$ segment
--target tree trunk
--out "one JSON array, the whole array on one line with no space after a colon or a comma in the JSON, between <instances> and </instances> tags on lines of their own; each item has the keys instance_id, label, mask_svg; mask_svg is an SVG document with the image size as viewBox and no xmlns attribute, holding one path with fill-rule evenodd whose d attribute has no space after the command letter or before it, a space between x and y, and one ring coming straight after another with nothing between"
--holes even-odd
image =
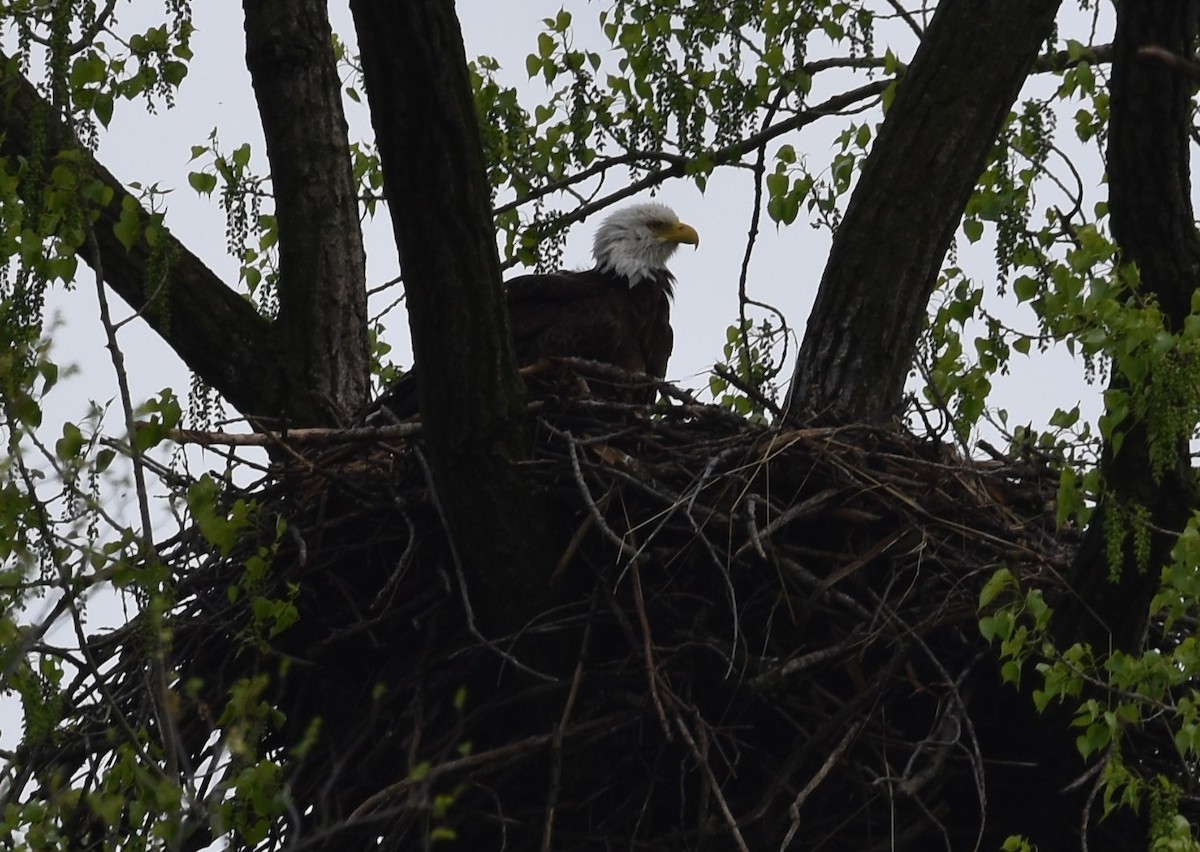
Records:
<instances>
[{"instance_id":1,"label":"tree trunk","mask_svg":"<svg viewBox=\"0 0 1200 852\"><path fill-rule=\"evenodd\" d=\"M1176 57L1191 58L1200 6L1195 0L1141 0L1118 4L1112 75L1108 163L1112 231L1121 251L1121 262L1137 264L1140 274L1140 295L1156 298L1168 329L1178 332L1191 312L1192 295L1200 278L1200 244L1193 218L1190 178L1191 79L1188 72L1144 48L1156 48ZM1141 651L1147 625L1149 603L1159 586L1160 567L1170 562L1170 551L1197 502L1186 438L1177 440L1177 462L1159 477L1154 474L1150 456L1150 434L1145 421L1125 426L1119 453L1106 443L1101 464L1107 492L1088 530L1073 567L1072 582L1082 604L1059 613L1055 623L1063 642L1086 640L1101 652L1111 647L1130 652ZM1105 528L1113 512L1125 512L1133 506L1149 510L1151 527L1149 559L1140 571L1131 535L1127 535L1121 566L1108 566ZM1114 370L1109 387L1128 388L1128 380ZM1116 582L1109 581L1112 568L1120 572Z\"/></svg>"},{"instance_id":2,"label":"tree trunk","mask_svg":"<svg viewBox=\"0 0 1200 852\"><path fill-rule=\"evenodd\" d=\"M834 241L798 358L786 407L791 418L828 414L850 420L886 419L899 408L930 297L955 229L999 131L1043 43L1050 36L1061 0L977 0L940 3L870 152Z\"/></svg>"},{"instance_id":3,"label":"tree trunk","mask_svg":"<svg viewBox=\"0 0 1200 852\"><path fill-rule=\"evenodd\" d=\"M325 0L245 0L246 58L263 123L279 229L279 314L273 330L289 396L307 399L310 410L302 425L333 424L363 407L369 396L369 348L364 251L340 84Z\"/></svg>"},{"instance_id":4,"label":"tree trunk","mask_svg":"<svg viewBox=\"0 0 1200 852\"><path fill-rule=\"evenodd\" d=\"M420 371L419 398L434 483L459 558L474 590L484 593L482 617L494 626L513 630L542 606L551 564L543 512L536 507L514 464L526 455L523 393L509 339L482 149L461 34L453 5L442 0L354 0L352 4L368 98L384 171L384 184L402 264L416 368Z\"/></svg>"}]
</instances>

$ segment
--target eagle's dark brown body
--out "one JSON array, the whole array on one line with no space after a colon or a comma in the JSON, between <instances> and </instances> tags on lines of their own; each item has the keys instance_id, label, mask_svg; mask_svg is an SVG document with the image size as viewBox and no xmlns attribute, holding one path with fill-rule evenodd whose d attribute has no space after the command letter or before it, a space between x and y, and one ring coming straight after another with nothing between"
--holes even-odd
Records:
<instances>
[{"instance_id":1,"label":"eagle's dark brown body","mask_svg":"<svg viewBox=\"0 0 1200 852\"><path fill-rule=\"evenodd\" d=\"M520 276L507 282L505 289L514 349L519 366L530 366L543 357L575 357L608 363L632 373L643 373L663 379L673 347L673 332L670 322L670 302L674 278L664 269L632 286L624 278L594 269L589 271Z\"/></svg>"}]
</instances>

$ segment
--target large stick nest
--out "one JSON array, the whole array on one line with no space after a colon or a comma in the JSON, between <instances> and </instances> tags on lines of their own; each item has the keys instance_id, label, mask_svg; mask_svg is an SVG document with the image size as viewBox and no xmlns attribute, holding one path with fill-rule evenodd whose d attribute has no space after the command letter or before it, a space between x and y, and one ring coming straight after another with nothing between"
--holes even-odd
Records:
<instances>
[{"instance_id":1,"label":"large stick nest","mask_svg":"<svg viewBox=\"0 0 1200 852\"><path fill-rule=\"evenodd\" d=\"M207 783L212 806L253 759L272 755L284 764L284 812L270 820L260 848L395 848L418 848L454 835L461 849L971 849L981 835L988 794L982 743L972 716L1004 692L978 627L978 591L1000 566L1053 594L1076 542L1054 526L1054 482L1028 462L966 460L946 445L885 427L759 428L717 409L685 404L646 409L588 400L546 402L537 415L536 454L527 475L555 506L564 546L550 582L557 604L512 636L487 635L478 611L484 603L454 562L418 440L363 443L295 454L263 492L259 529L223 556L196 534L180 538L167 561L181 571L178 605L170 613L175 733L194 770L223 762ZM153 656L135 638L143 622L94 643L129 717L157 725L146 685ZM217 725L230 696L255 677L260 699L281 710L252 724ZM266 601L291 601L296 622L271 637L274 612ZM265 552L271 567L257 590L245 590L247 564ZM91 725L104 726L99 700Z\"/></svg>"}]
</instances>

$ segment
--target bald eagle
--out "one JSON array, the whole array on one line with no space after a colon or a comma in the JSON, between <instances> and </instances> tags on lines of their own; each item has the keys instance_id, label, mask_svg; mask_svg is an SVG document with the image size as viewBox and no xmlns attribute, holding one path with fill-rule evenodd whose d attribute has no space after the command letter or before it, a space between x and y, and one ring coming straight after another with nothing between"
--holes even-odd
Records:
<instances>
[{"instance_id":1,"label":"bald eagle","mask_svg":"<svg viewBox=\"0 0 1200 852\"><path fill-rule=\"evenodd\" d=\"M513 347L519 368L530 367L551 358L579 358L608 363L628 372L664 378L674 341L669 314L675 279L665 264L681 244L699 245L697 230L679 220L674 211L661 203L642 203L618 210L604 220L595 234L593 247L594 267L587 270L521 275L504 284ZM403 418L416 413L415 373L408 373L392 386L377 403ZM592 390L606 396L652 401L655 392L619 389L608 394L593 384Z\"/></svg>"},{"instance_id":2,"label":"bald eagle","mask_svg":"<svg viewBox=\"0 0 1200 852\"><path fill-rule=\"evenodd\" d=\"M593 247L594 267L588 270L526 275L512 279L504 285L513 345L519 366L528 366L545 357L576 357L607 363L629 372L664 378L674 343L669 314L675 279L665 264L680 244L699 245L697 230L681 222L669 207L656 203L644 203L619 210L605 219L595 234Z\"/></svg>"}]
</instances>

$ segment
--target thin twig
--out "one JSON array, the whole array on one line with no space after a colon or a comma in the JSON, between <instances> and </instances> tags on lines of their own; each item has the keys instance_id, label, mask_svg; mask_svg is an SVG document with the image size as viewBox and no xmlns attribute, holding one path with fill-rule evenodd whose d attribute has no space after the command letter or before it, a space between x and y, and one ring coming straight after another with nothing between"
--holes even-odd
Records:
<instances>
[{"instance_id":1,"label":"thin twig","mask_svg":"<svg viewBox=\"0 0 1200 852\"><path fill-rule=\"evenodd\" d=\"M705 775L708 782L708 792L716 799L719 808L731 832L739 850L743 852L751 852L742 834L736 819L722 791L709 762L702 753L680 715L676 712L675 719L676 727L689 747Z\"/></svg>"},{"instance_id":2,"label":"thin twig","mask_svg":"<svg viewBox=\"0 0 1200 852\"><path fill-rule=\"evenodd\" d=\"M832 769L842 757L851 744L861 728L861 723L855 723L849 727L837 745L829 755L818 770L797 795L789 807L789 814L791 818L791 824L779 848L783 852L787 849L799 828L800 822L800 810L809 797L824 780Z\"/></svg>"},{"instance_id":3,"label":"thin twig","mask_svg":"<svg viewBox=\"0 0 1200 852\"><path fill-rule=\"evenodd\" d=\"M706 154L705 161L715 166L727 165L738 161L746 154L756 150L782 135L804 127L822 118L837 114L855 104L881 94L892 83L890 79L872 82L832 97L817 106L793 115L739 141ZM543 236L560 231L620 201L662 184L668 179L684 177L692 159L675 155L655 154L656 158L670 162L670 166L650 171L642 177L626 186L559 216L543 232ZM625 158L613 158L619 162L606 165L600 164L556 183L550 188L539 188L519 200L497 208L497 215L559 190L565 185L577 183L621 162Z\"/></svg>"},{"instance_id":4,"label":"thin twig","mask_svg":"<svg viewBox=\"0 0 1200 852\"><path fill-rule=\"evenodd\" d=\"M347 824L353 824L364 819L374 811L399 798L417 784L427 784L442 777L460 773L469 773L484 769L497 770L528 753L550 746L559 734L557 730L552 733L535 735L485 751L429 767L418 779L411 776L384 788L371 796L355 809L347 820ZM639 713L628 711L577 724L562 732L563 739L572 739L603 730L614 730L636 721Z\"/></svg>"},{"instance_id":5,"label":"thin twig","mask_svg":"<svg viewBox=\"0 0 1200 852\"><path fill-rule=\"evenodd\" d=\"M924 33L921 27L907 10L903 6L898 0L887 0L890 6L896 11L898 16L903 20L921 41L924 37Z\"/></svg>"},{"instance_id":6,"label":"thin twig","mask_svg":"<svg viewBox=\"0 0 1200 852\"><path fill-rule=\"evenodd\" d=\"M244 433L235 433L177 428L166 430L166 437L181 444L194 444L202 446L258 446L269 447L287 444L332 444L381 441L415 437L422 432L422 423L415 422L394 425L345 428L325 428L317 427L290 429L285 432L267 431ZM137 424L142 428L146 424Z\"/></svg>"},{"instance_id":7,"label":"thin twig","mask_svg":"<svg viewBox=\"0 0 1200 852\"><path fill-rule=\"evenodd\" d=\"M648 688L665 737L668 741L672 739L670 727L658 688L659 675L655 666L650 624L646 614L645 603L636 560L631 563L635 608L641 632L641 637L643 664L646 674Z\"/></svg>"}]
</instances>

